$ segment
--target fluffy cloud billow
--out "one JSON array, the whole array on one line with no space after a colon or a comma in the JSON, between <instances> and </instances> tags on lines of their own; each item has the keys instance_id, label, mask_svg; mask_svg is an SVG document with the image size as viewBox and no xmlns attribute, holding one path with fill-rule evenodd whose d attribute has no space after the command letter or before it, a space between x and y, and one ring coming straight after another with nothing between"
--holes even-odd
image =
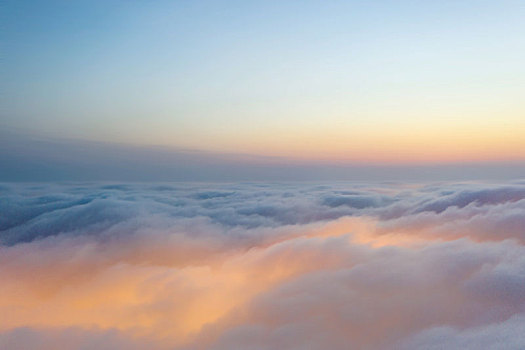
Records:
<instances>
[{"instance_id":1,"label":"fluffy cloud billow","mask_svg":"<svg viewBox=\"0 0 525 350\"><path fill-rule=\"evenodd\" d=\"M323 183L161 184L107 183L1 184L0 192L0 349L172 349L176 350L221 349L516 349L525 347L525 259L525 182L503 183Z\"/></svg>"}]
</instances>

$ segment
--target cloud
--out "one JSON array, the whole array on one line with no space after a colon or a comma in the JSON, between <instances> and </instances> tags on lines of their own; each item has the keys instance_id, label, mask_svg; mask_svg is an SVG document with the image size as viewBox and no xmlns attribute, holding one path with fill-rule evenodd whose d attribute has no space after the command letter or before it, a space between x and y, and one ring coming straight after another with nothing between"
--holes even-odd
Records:
<instances>
[{"instance_id":1,"label":"cloud","mask_svg":"<svg viewBox=\"0 0 525 350\"><path fill-rule=\"evenodd\" d=\"M108 330L68 328L66 329L45 329L17 328L10 331L0 333L0 347L3 349L39 349L44 350L67 349L73 349L80 348L84 350L112 350L117 349L140 350L150 349L154 347L158 349L169 349L162 344L155 342L153 339L132 337L117 330L113 329Z\"/></svg>"},{"instance_id":2,"label":"cloud","mask_svg":"<svg viewBox=\"0 0 525 350\"><path fill-rule=\"evenodd\" d=\"M453 239L463 237L469 237L475 240L492 240L515 239L525 242L525 217L523 213L525 209L525 199L517 201L491 205L480 206L474 203L461 208L455 207L450 207L440 213L430 212L420 212L416 214L408 214L389 220L385 220L378 226L378 233L392 234L398 232L415 235L420 237L425 235L443 239Z\"/></svg>"},{"instance_id":3,"label":"cloud","mask_svg":"<svg viewBox=\"0 0 525 350\"><path fill-rule=\"evenodd\" d=\"M445 195L440 198L421 204L415 212L433 211L439 214L450 207L455 207L462 208L472 203L478 206L490 204L494 205L509 202L514 202L525 198L525 188L516 186L512 187L506 186L504 187L490 188L486 189L466 190L455 192L444 192Z\"/></svg>"},{"instance_id":4,"label":"cloud","mask_svg":"<svg viewBox=\"0 0 525 350\"><path fill-rule=\"evenodd\" d=\"M426 349L430 350L451 349L464 349L468 350L483 349L498 349L507 350L520 349L525 347L525 338L523 335L523 326L525 323L525 314L518 314L502 322L476 327L468 328L463 330L450 327L438 327L426 330L418 334L401 345L398 346L403 349Z\"/></svg>"},{"instance_id":5,"label":"cloud","mask_svg":"<svg viewBox=\"0 0 525 350\"><path fill-rule=\"evenodd\" d=\"M387 205L392 203L394 199L384 196L378 196L380 195L371 196L370 194L366 195L361 195L352 193L350 194L336 195L326 196L323 200L323 204L332 207L346 206L358 209L373 208Z\"/></svg>"},{"instance_id":6,"label":"cloud","mask_svg":"<svg viewBox=\"0 0 525 350\"><path fill-rule=\"evenodd\" d=\"M9 316L0 319L0 344L3 348L140 349L346 349L351 346L370 350L436 348L445 343L448 348L518 348L523 346L523 336L503 343L503 339L524 326L525 302L524 183L506 184L370 184L364 183L298 184L282 183L206 184L168 183L164 184L104 183L4 184L0 188L0 280L0 314Z\"/></svg>"},{"instance_id":7,"label":"cloud","mask_svg":"<svg viewBox=\"0 0 525 350\"><path fill-rule=\"evenodd\" d=\"M88 180L105 181L118 179L120 181L322 181L358 180L362 181L409 180L414 181L442 179L458 180L463 179L489 179L508 180L523 176L525 169L525 161L493 161L457 164L442 164L438 166L431 164L412 165L402 164L374 164L286 158L237 153L222 153L157 146L135 145L62 138L55 138L37 134L25 133L4 127L0 132L0 181L83 181Z\"/></svg>"},{"instance_id":8,"label":"cloud","mask_svg":"<svg viewBox=\"0 0 525 350\"><path fill-rule=\"evenodd\" d=\"M437 324L463 328L471 325L499 323L525 310L525 295L508 291L509 285L516 288L523 279L519 271L508 271L504 278L506 285L496 284L492 274L506 264L514 264L523 252L522 246L512 252L514 257L502 263L505 249L514 250L513 245L507 243L489 244L474 247L469 240L450 243L441 243L416 251L399 248L383 248L368 252L368 256L357 264L340 264L337 269L317 271L286 282L257 298L240 324L224 333L217 343L217 349L240 348L271 349L285 344L284 348L337 349L357 348L372 349L388 349L399 340ZM487 276L483 270L490 270Z\"/></svg>"}]
</instances>

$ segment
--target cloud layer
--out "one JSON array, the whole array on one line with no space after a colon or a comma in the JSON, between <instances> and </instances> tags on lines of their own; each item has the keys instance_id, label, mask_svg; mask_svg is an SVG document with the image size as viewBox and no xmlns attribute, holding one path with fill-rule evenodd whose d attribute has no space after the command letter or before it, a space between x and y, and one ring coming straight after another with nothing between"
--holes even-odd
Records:
<instances>
[{"instance_id":1,"label":"cloud layer","mask_svg":"<svg viewBox=\"0 0 525 350\"><path fill-rule=\"evenodd\" d=\"M352 161L319 160L288 157L263 156L253 154L210 152L167 147L124 144L52 137L36 134L30 134L4 128L0 130L0 181L105 181L109 180L128 181L318 181L364 181L400 180L405 181L456 180L493 180L506 181L522 176L525 172L525 160L478 161L469 163L435 163L431 161L410 163L395 163Z\"/></svg>"},{"instance_id":2,"label":"cloud layer","mask_svg":"<svg viewBox=\"0 0 525 350\"><path fill-rule=\"evenodd\" d=\"M525 339L520 331L525 325L525 186L524 182L500 183L379 184L333 183L154 184L71 183L65 184L2 184L0 188L0 315L0 348L13 349L299 349L513 349L525 347Z\"/></svg>"}]
</instances>

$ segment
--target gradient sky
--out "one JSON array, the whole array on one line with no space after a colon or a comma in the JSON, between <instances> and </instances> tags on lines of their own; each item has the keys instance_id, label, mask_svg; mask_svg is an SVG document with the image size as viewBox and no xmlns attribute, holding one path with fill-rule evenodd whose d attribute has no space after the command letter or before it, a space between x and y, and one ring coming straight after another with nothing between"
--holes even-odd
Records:
<instances>
[{"instance_id":1,"label":"gradient sky","mask_svg":"<svg viewBox=\"0 0 525 350\"><path fill-rule=\"evenodd\" d=\"M0 126L9 131L44 135L51 138L64 138L143 145L161 145L179 149L284 157L310 161L383 164L521 161L525 160L525 21L524 1L466 1L143 1L4 1L2 8L2 102Z\"/></svg>"}]
</instances>

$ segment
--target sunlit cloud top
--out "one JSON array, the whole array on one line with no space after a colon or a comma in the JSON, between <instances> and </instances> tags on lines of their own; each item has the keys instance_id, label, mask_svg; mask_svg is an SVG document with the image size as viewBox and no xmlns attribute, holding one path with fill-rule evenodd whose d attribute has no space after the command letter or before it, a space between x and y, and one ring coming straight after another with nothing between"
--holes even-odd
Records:
<instances>
[{"instance_id":1,"label":"sunlit cloud top","mask_svg":"<svg viewBox=\"0 0 525 350\"><path fill-rule=\"evenodd\" d=\"M354 348L370 350L469 349L524 349L525 301L525 181L498 183L421 183L417 184L325 183L163 184L97 183L0 184L0 314L10 317L0 317L0 345L1 349L166 350L284 349L343 350Z\"/></svg>"}]
</instances>

